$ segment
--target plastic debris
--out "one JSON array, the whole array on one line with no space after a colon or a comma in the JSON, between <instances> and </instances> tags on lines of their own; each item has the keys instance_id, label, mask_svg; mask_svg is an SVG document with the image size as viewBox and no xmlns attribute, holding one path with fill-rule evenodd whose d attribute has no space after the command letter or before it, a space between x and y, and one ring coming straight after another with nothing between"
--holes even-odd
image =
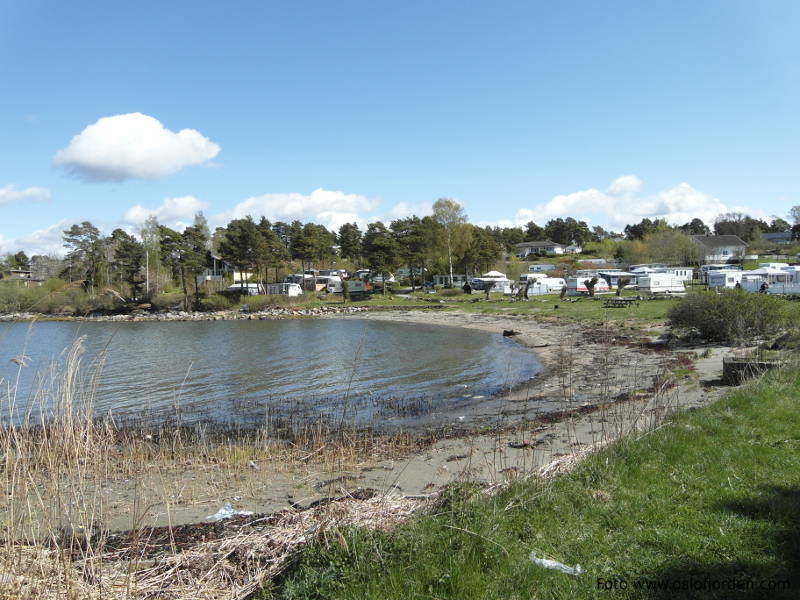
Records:
<instances>
[{"instance_id":1,"label":"plastic debris","mask_svg":"<svg viewBox=\"0 0 800 600\"><path fill-rule=\"evenodd\" d=\"M574 567L571 567L555 560L547 559L537 557L536 552L531 552L529 558L533 563L544 568L558 571L570 575L577 576L583 573L583 569L579 564Z\"/></svg>"},{"instance_id":2,"label":"plastic debris","mask_svg":"<svg viewBox=\"0 0 800 600\"><path fill-rule=\"evenodd\" d=\"M254 513L251 511L235 511L231 503L226 502L215 514L207 516L206 518L217 521L223 520L237 515L248 516Z\"/></svg>"}]
</instances>

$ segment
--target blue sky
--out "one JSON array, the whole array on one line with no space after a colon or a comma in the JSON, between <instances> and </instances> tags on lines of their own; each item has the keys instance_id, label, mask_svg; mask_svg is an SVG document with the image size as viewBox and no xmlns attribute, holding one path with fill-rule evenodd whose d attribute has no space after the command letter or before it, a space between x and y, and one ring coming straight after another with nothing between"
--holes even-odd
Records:
<instances>
[{"instance_id":1,"label":"blue sky","mask_svg":"<svg viewBox=\"0 0 800 600\"><path fill-rule=\"evenodd\" d=\"M151 213L178 227L201 208L214 226L246 214L284 220L313 220L333 227L356 218L360 223L425 212L438 197L458 198L473 222L511 224L569 215L616 229L647 216L682 222L696 215L711 221L716 213L737 208L758 216L781 215L800 202L798 147L800 140L800 2L374 2L52 2L0 0L0 252L57 250L62 228L87 219L108 231L120 225L133 231Z\"/></svg>"}]
</instances>

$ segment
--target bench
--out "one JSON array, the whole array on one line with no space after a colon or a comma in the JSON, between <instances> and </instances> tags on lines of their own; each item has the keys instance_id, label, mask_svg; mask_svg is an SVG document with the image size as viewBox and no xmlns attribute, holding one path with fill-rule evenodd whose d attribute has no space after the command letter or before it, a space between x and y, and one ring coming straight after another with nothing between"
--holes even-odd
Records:
<instances>
[{"instance_id":1,"label":"bench","mask_svg":"<svg viewBox=\"0 0 800 600\"><path fill-rule=\"evenodd\" d=\"M613 297L604 299L603 308L623 308L631 306L635 304L638 306L639 303L638 298L632 297Z\"/></svg>"}]
</instances>

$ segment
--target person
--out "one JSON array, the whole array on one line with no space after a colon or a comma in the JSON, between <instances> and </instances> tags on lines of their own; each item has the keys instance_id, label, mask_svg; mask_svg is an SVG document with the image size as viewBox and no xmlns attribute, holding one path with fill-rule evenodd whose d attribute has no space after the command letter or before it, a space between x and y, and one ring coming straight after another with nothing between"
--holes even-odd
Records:
<instances>
[{"instance_id":1,"label":"person","mask_svg":"<svg viewBox=\"0 0 800 600\"><path fill-rule=\"evenodd\" d=\"M763 294L766 294L769 287L768 283L766 281L762 283L760 287L759 292Z\"/></svg>"},{"instance_id":2,"label":"person","mask_svg":"<svg viewBox=\"0 0 800 600\"><path fill-rule=\"evenodd\" d=\"M472 289L469 283L470 282L465 282L462 288L463 292L466 294L470 294L472 293Z\"/></svg>"}]
</instances>

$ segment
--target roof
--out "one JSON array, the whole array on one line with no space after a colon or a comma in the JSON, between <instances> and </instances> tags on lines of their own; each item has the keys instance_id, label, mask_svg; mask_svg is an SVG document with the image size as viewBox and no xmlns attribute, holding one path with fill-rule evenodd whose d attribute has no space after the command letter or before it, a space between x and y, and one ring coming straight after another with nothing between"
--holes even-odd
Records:
<instances>
[{"instance_id":1,"label":"roof","mask_svg":"<svg viewBox=\"0 0 800 600\"><path fill-rule=\"evenodd\" d=\"M692 235L691 238L698 243L708 248L716 248L730 246L746 246L745 242L735 235Z\"/></svg>"},{"instance_id":2,"label":"roof","mask_svg":"<svg viewBox=\"0 0 800 600\"><path fill-rule=\"evenodd\" d=\"M792 237L792 232L776 232L774 233L766 233L762 234L763 239L770 241L791 241Z\"/></svg>"},{"instance_id":3,"label":"roof","mask_svg":"<svg viewBox=\"0 0 800 600\"><path fill-rule=\"evenodd\" d=\"M564 247L563 245L549 240L544 240L542 241L534 241L524 242L516 244L516 247L521 248L528 247L551 246Z\"/></svg>"}]
</instances>

